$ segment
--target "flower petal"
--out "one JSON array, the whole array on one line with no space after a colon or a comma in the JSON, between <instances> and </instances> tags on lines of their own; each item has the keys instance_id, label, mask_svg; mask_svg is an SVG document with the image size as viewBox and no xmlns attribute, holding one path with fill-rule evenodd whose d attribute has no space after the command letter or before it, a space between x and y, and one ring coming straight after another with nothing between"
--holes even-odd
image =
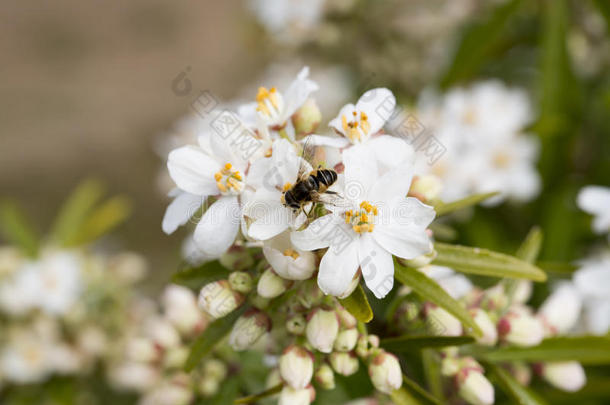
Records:
<instances>
[{"instance_id":1,"label":"flower petal","mask_svg":"<svg viewBox=\"0 0 610 405\"><path fill-rule=\"evenodd\" d=\"M255 213L251 217L255 219L250 225L248 229L248 235L253 238L259 240L267 240L279 234L288 228L292 221L292 212L281 203L278 198L270 199L258 199L249 204L248 212Z\"/></svg>"},{"instance_id":2,"label":"flower petal","mask_svg":"<svg viewBox=\"0 0 610 405\"><path fill-rule=\"evenodd\" d=\"M599 186L586 186L580 190L577 199L578 206L583 210L591 214L598 214L610 210L610 188Z\"/></svg>"},{"instance_id":3,"label":"flower petal","mask_svg":"<svg viewBox=\"0 0 610 405\"><path fill-rule=\"evenodd\" d=\"M360 267L367 286L372 291L376 297L380 299L386 296L393 287L394 277L394 266L391 254L380 246L373 238L370 234L363 234L359 239L359 251L358 249Z\"/></svg>"},{"instance_id":4,"label":"flower petal","mask_svg":"<svg viewBox=\"0 0 610 405\"><path fill-rule=\"evenodd\" d=\"M351 201L358 202L366 199L370 191L378 178L378 168L376 160L366 148L356 148L352 147L343 151L343 160L345 167L344 176L345 174L345 192L344 196Z\"/></svg>"},{"instance_id":5,"label":"flower petal","mask_svg":"<svg viewBox=\"0 0 610 405\"><path fill-rule=\"evenodd\" d=\"M213 195L218 193L218 188L213 176L220 168L221 165L199 148L194 146L184 146L170 152L167 165L170 175L178 187L189 193L204 196Z\"/></svg>"},{"instance_id":6,"label":"flower petal","mask_svg":"<svg viewBox=\"0 0 610 405\"><path fill-rule=\"evenodd\" d=\"M359 111L363 111L367 114L370 127L370 134L374 134L380 130L393 113L396 105L396 100L391 91L386 88L375 88L366 92L361 96L356 105L356 109Z\"/></svg>"},{"instance_id":7,"label":"flower petal","mask_svg":"<svg viewBox=\"0 0 610 405\"><path fill-rule=\"evenodd\" d=\"M204 255L213 256L219 256L225 252L233 243L238 232L240 223L241 210L236 196L226 196L220 198L213 204L207 210L197 226L194 233L194 239Z\"/></svg>"},{"instance_id":8,"label":"flower petal","mask_svg":"<svg viewBox=\"0 0 610 405\"><path fill-rule=\"evenodd\" d=\"M346 138L337 136L328 136L312 134L304 138L301 142L303 144L307 143L314 146L327 146L341 149L346 147L350 145L350 141Z\"/></svg>"},{"instance_id":9,"label":"flower petal","mask_svg":"<svg viewBox=\"0 0 610 405\"><path fill-rule=\"evenodd\" d=\"M171 234L180 226L185 224L201 206L205 201L206 197L204 197L180 191L166 209L162 224L163 231L167 234Z\"/></svg>"},{"instance_id":10,"label":"flower petal","mask_svg":"<svg viewBox=\"0 0 610 405\"><path fill-rule=\"evenodd\" d=\"M356 110L356 107L351 103L342 107L337 116L329 122L328 126L334 129L341 134L345 134L342 122L342 117L351 118Z\"/></svg>"},{"instance_id":11,"label":"flower petal","mask_svg":"<svg viewBox=\"0 0 610 405\"><path fill-rule=\"evenodd\" d=\"M291 240L293 245L299 249L306 251L316 250L328 247L330 243L330 239L327 235L331 228L340 224L341 219L334 215L325 215L315 220L305 229L301 231L291 233Z\"/></svg>"},{"instance_id":12,"label":"flower petal","mask_svg":"<svg viewBox=\"0 0 610 405\"><path fill-rule=\"evenodd\" d=\"M366 145L355 145L358 146L365 146L371 149L375 155L379 165L383 169L388 170L396 167L400 164L406 161L415 163L415 152L412 146L408 144L405 140L394 136L387 135L375 136L367 142Z\"/></svg>"},{"instance_id":13,"label":"flower petal","mask_svg":"<svg viewBox=\"0 0 610 405\"><path fill-rule=\"evenodd\" d=\"M321 260L318 277L318 285L325 294L336 296L341 296L350 286L353 278L359 266L358 259L358 245L357 240L354 240L341 249L329 248Z\"/></svg>"},{"instance_id":14,"label":"flower petal","mask_svg":"<svg viewBox=\"0 0 610 405\"><path fill-rule=\"evenodd\" d=\"M406 197L410 187L413 175L413 161L405 160L399 164L393 169L381 176L374 184L369 194L368 199L379 202L386 202L398 198Z\"/></svg>"},{"instance_id":15,"label":"flower petal","mask_svg":"<svg viewBox=\"0 0 610 405\"><path fill-rule=\"evenodd\" d=\"M292 82L284 93L284 97L285 105L282 117L284 121L294 114L298 108L300 108L310 95L310 94L318 89L317 83L312 80L308 79L309 69L308 67L304 67L298 74L296 79Z\"/></svg>"}]
</instances>

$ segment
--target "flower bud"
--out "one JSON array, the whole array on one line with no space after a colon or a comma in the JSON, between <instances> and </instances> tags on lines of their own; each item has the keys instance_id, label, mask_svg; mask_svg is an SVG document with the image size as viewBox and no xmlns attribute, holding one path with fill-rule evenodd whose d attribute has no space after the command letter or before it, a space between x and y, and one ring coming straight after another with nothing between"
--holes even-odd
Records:
<instances>
[{"instance_id":1,"label":"flower bud","mask_svg":"<svg viewBox=\"0 0 610 405\"><path fill-rule=\"evenodd\" d=\"M499 284L495 286L486 290L483 294L480 307L487 311L491 312L500 310L506 307L509 302L503 284Z\"/></svg>"},{"instance_id":2,"label":"flower bud","mask_svg":"<svg viewBox=\"0 0 610 405\"><path fill-rule=\"evenodd\" d=\"M355 351L357 355L363 359L367 357L371 354L372 349L378 348L380 341L377 335L362 335L358 338Z\"/></svg>"},{"instance_id":3,"label":"flower bud","mask_svg":"<svg viewBox=\"0 0 610 405\"><path fill-rule=\"evenodd\" d=\"M289 386L284 386L280 394L278 405L308 405L315 400L315 390L310 386L306 388L302 389L294 389Z\"/></svg>"},{"instance_id":4,"label":"flower bud","mask_svg":"<svg viewBox=\"0 0 610 405\"><path fill-rule=\"evenodd\" d=\"M287 280L305 280L311 277L316 268L316 256L313 252L297 250L290 242L289 232L285 232L265 242L263 249L263 253L266 259L277 275Z\"/></svg>"},{"instance_id":5,"label":"flower bud","mask_svg":"<svg viewBox=\"0 0 610 405\"><path fill-rule=\"evenodd\" d=\"M355 328L357 325L357 321L355 317L348 311L344 308L340 307L336 309L341 328L348 329Z\"/></svg>"},{"instance_id":6,"label":"flower bud","mask_svg":"<svg viewBox=\"0 0 610 405\"><path fill-rule=\"evenodd\" d=\"M323 389L330 390L335 388L335 383L334 374L331 368L328 364L324 363L320 367L315 373L314 377L316 381Z\"/></svg>"},{"instance_id":7,"label":"flower bud","mask_svg":"<svg viewBox=\"0 0 610 405\"><path fill-rule=\"evenodd\" d=\"M158 358L159 352L156 350L154 342L150 339L139 337L141 338L132 338L127 341L126 348L126 355L128 359L137 362L149 362L153 361Z\"/></svg>"},{"instance_id":8,"label":"flower bud","mask_svg":"<svg viewBox=\"0 0 610 405\"><path fill-rule=\"evenodd\" d=\"M277 275L270 268L264 271L259 280L257 287L257 293L261 296L265 298L274 298L282 294L286 291L288 282Z\"/></svg>"},{"instance_id":9,"label":"flower bud","mask_svg":"<svg viewBox=\"0 0 610 405\"><path fill-rule=\"evenodd\" d=\"M444 309L432 304L428 303L425 308L426 323L431 333L437 336L460 336L462 333L462 326L460 321Z\"/></svg>"},{"instance_id":10,"label":"flower bud","mask_svg":"<svg viewBox=\"0 0 610 405\"><path fill-rule=\"evenodd\" d=\"M247 350L249 348L262 336L271 329L271 321L266 314L256 309L251 309L245 313L235 322L229 338L229 343L234 350L239 351Z\"/></svg>"},{"instance_id":11,"label":"flower bud","mask_svg":"<svg viewBox=\"0 0 610 405\"><path fill-rule=\"evenodd\" d=\"M169 285L164 289L162 297L162 302L164 310L164 316L182 333L188 334L192 332L198 327L205 324L204 317L197 305L197 299L190 289L176 285Z\"/></svg>"},{"instance_id":12,"label":"flower bud","mask_svg":"<svg viewBox=\"0 0 610 405\"><path fill-rule=\"evenodd\" d=\"M419 199L424 203L438 198L443 186L441 179L434 175L426 175L422 176L416 176L414 177L409 191L409 195L415 197Z\"/></svg>"},{"instance_id":13,"label":"flower bud","mask_svg":"<svg viewBox=\"0 0 610 405\"><path fill-rule=\"evenodd\" d=\"M198 387L201 394L205 397L211 397L218 393L220 386L220 380L213 379L207 378L203 378L200 382Z\"/></svg>"},{"instance_id":14,"label":"flower bud","mask_svg":"<svg viewBox=\"0 0 610 405\"><path fill-rule=\"evenodd\" d=\"M434 249L430 252L419 256L413 259L407 260L402 258L401 260L405 265L409 267L418 268L423 267L429 265L432 261L437 255L437 253Z\"/></svg>"},{"instance_id":15,"label":"flower bud","mask_svg":"<svg viewBox=\"0 0 610 405\"><path fill-rule=\"evenodd\" d=\"M322 116L319 108L314 99L308 98L292 117L292 121L296 134L301 135L306 135L314 132L320 124Z\"/></svg>"},{"instance_id":16,"label":"flower bud","mask_svg":"<svg viewBox=\"0 0 610 405\"><path fill-rule=\"evenodd\" d=\"M334 370L339 374L345 376L349 376L357 372L359 367L358 359L353 353L343 352L333 352L330 356L330 362Z\"/></svg>"},{"instance_id":17,"label":"flower bud","mask_svg":"<svg viewBox=\"0 0 610 405\"><path fill-rule=\"evenodd\" d=\"M316 349L323 353L329 353L332 351L334 343L337 337L339 329L339 323L337 315L334 311L320 309L316 309L309 314L306 330L306 335L309 342Z\"/></svg>"},{"instance_id":18,"label":"flower bud","mask_svg":"<svg viewBox=\"0 0 610 405\"><path fill-rule=\"evenodd\" d=\"M164 367L169 369L174 368L181 368L185 363L187 359L189 353L189 349L184 346L178 346L167 350L163 358L163 363Z\"/></svg>"},{"instance_id":19,"label":"flower bud","mask_svg":"<svg viewBox=\"0 0 610 405\"><path fill-rule=\"evenodd\" d=\"M291 387L295 389L303 389L309 385L313 374L313 356L310 352L299 346L292 345L285 349L279 361L279 368L282 379Z\"/></svg>"},{"instance_id":20,"label":"flower bud","mask_svg":"<svg viewBox=\"0 0 610 405\"><path fill-rule=\"evenodd\" d=\"M539 344L542 340L544 336L544 328L542 322L533 316L526 310L522 308L513 308L498 322L497 327L498 334L503 341L520 346L533 346Z\"/></svg>"},{"instance_id":21,"label":"flower bud","mask_svg":"<svg viewBox=\"0 0 610 405\"><path fill-rule=\"evenodd\" d=\"M554 335L567 333L577 322L581 311L581 299L576 289L572 286L568 284L564 284L551 294L544 302L540 308L538 314L546 328L546 334L550 336Z\"/></svg>"},{"instance_id":22,"label":"flower bud","mask_svg":"<svg viewBox=\"0 0 610 405\"><path fill-rule=\"evenodd\" d=\"M567 361L563 362L555 362L542 364L541 376L552 385L557 388L564 391L573 392L580 390L586 382L586 378L584 370L581 364L575 361Z\"/></svg>"},{"instance_id":23,"label":"flower bud","mask_svg":"<svg viewBox=\"0 0 610 405\"><path fill-rule=\"evenodd\" d=\"M461 365L460 359L450 356L446 356L448 357L443 358L441 364L441 373L443 376L450 377L456 375L460 371Z\"/></svg>"},{"instance_id":24,"label":"flower bud","mask_svg":"<svg viewBox=\"0 0 610 405\"><path fill-rule=\"evenodd\" d=\"M350 329L346 329L340 332L339 333L336 340L335 339L334 346L335 350L343 352L351 351L355 348L358 338L359 334L356 328L352 328Z\"/></svg>"},{"instance_id":25,"label":"flower bud","mask_svg":"<svg viewBox=\"0 0 610 405\"><path fill-rule=\"evenodd\" d=\"M230 274L228 280L231 287L234 291L245 294L249 293L253 287L253 282L252 278L249 273L237 271Z\"/></svg>"},{"instance_id":26,"label":"flower bud","mask_svg":"<svg viewBox=\"0 0 610 405\"><path fill-rule=\"evenodd\" d=\"M203 369L203 373L206 378L221 380L225 379L228 373L227 365L223 362L219 360L215 359L208 359L204 364Z\"/></svg>"},{"instance_id":27,"label":"flower bud","mask_svg":"<svg viewBox=\"0 0 610 405\"><path fill-rule=\"evenodd\" d=\"M369 375L373 384L378 391L388 394L395 390L400 388L402 384L402 373L398 359L393 355L382 350L380 351L381 352L372 358L369 367Z\"/></svg>"},{"instance_id":28,"label":"flower bud","mask_svg":"<svg viewBox=\"0 0 610 405\"><path fill-rule=\"evenodd\" d=\"M181 341L181 337L175 327L167 319L159 317L154 317L146 321L145 328L148 336L160 347L165 348L175 347L179 345Z\"/></svg>"},{"instance_id":29,"label":"flower bud","mask_svg":"<svg viewBox=\"0 0 610 405\"><path fill-rule=\"evenodd\" d=\"M477 342L484 345L492 346L496 344L498 336L497 335L496 325L492 321L486 311L479 308L475 308L470 311L471 316L475 322L483 332L483 336L477 339Z\"/></svg>"},{"instance_id":30,"label":"flower bud","mask_svg":"<svg viewBox=\"0 0 610 405\"><path fill-rule=\"evenodd\" d=\"M245 300L244 296L232 290L227 280L222 280L206 284L201 290L198 299L198 306L210 316L215 319L222 318L240 306Z\"/></svg>"},{"instance_id":31,"label":"flower bud","mask_svg":"<svg viewBox=\"0 0 610 405\"><path fill-rule=\"evenodd\" d=\"M286 321L286 328L289 333L299 336L304 334L307 322L305 318L301 315L295 315L291 317Z\"/></svg>"},{"instance_id":32,"label":"flower bud","mask_svg":"<svg viewBox=\"0 0 610 405\"><path fill-rule=\"evenodd\" d=\"M244 246L238 246L234 245L229 248L229 250L221 256L219 260L223 267L233 270L238 271L242 271L250 268L254 265L254 260L248 251Z\"/></svg>"},{"instance_id":33,"label":"flower bud","mask_svg":"<svg viewBox=\"0 0 610 405\"><path fill-rule=\"evenodd\" d=\"M532 281L526 280L516 280L516 287L512 293L512 297L511 302L514 304L524 304L531 298L533 288Z\"/></svg>"},{"instance_id":34,"label":"flower bud","mask_svg":"<svg viewBox=\"0 0 610 405\"><path fill-rule=\"evenodd\" d=\"M483 374L481 368L477 367L466 367L461 369L457 376L458 394L462 398L467 402L473 405L490 405L494 403L494 388L488 380Z\"/></svg>"}]
</instances>

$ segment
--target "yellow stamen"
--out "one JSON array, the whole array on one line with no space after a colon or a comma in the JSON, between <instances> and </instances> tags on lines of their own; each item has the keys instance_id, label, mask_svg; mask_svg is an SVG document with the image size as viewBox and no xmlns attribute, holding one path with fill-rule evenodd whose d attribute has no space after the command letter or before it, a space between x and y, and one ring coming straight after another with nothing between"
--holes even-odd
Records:
<instances>
[{"instance_id":1,"label":"yellow stamen","mask_svg":"<svg viewBox=\"0 0 610 405\"><path fill-rule=\"evenodd\" d=\"M288 183L285 183L283 187L283 191L285 192L291 189L292 188L292 184L290 182L286 182Z\"/></svg>"},{"instance_id":2,"label":"yellow stamen","mask_svg":"<svg viewBox=\"0 0 610 405\"><path fill-rule=\"evenodd\" d=\"M218 173L215 173L214 177L217 182L218 182L222 179L223 175L221 172L216 172Z\"/></svg>"},{"instance_id":3,"label":"yellow stamen","mask_svg":"<svg viewBox=\"0 0 610 405\"><path fill-rule=\"evenodd\" d=\"M355 212L353 210L349 210L345 212L345 224L352 224L352 228L356 233L372 232L374 229L374 225L373 221L375 216L377 216L378 212L378 208L367 201L362 201L359 206L359 210Z\"/></svg>"},{"instance_id":4,"label":"yellow stamen","mask_svg":"<svg viewBox=\"0 0 610 405\"><path fill-rule=\"evenodd\" d=\"M288 248L289 249L285 249L283 253L284 256L289 256L296 260L300 256L299 253L292 249Z\"/></svg>"},{"instance_id":5,"label":"yellow stamen","mask_svg":"<svg viewBox=\"0 0 610 405\"><path fill-rule=\"evenodd\" d=\"M217 186L221 192L226 193L227 191L227 187L223 184L221 182L217 182Z\"/></svg>"}]
</instances>

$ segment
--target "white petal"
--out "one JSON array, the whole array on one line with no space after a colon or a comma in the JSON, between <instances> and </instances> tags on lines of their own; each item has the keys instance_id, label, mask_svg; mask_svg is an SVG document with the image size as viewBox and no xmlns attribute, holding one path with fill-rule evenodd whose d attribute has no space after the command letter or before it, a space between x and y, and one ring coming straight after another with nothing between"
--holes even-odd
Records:
<instances>
[{"instance_id":1,"label":"white petal","mask_svg":"<svg viewBox=\"0 0 610 405\"><path fill-rule=\"evenodd\" d=\"M330 121L328 125L332 128L339 132L339 133L344 134L344 131L342 123L342 117L345 116L348 120L352 117L354 112L356 111L356 107L351 103L342 107L339 113L335 118Z\"/></svg>"},{"instance_id":2,"label":"white petal","mask_svg":"<svg viewBox=\"0 0 610 405\"><path fill-rule=\"evenodd\" d=\"M382 248L373 238L370 234L363 234L359 239L359 261L362 273L368 288L373 292L376 297L380 299L386 296L391 290L393 286L394 276L394 266L391 254Z\"/></svg>"},{"instance_id":3,"label":"white petal","mask_svg":"<svg viewBox=\"0 0 610 405\"><path fill-rule=\"evenodd\" d=\"M204 255L213 256L218 256L224 253L233 243L238 232L240 223L241 214L241 210L236 196L226 196L219 199L209 207L200 221L195 230L194 239Z\"/></svg>"},{"instance_id":4,"label":"white petal","mask_svg":"<svg viewBox=\"0 0 610 405\"><path fill-rule=\"evenodd\" d=\"M330 238L327 236L332 227L340 225L341 219L333 215L326 215L315 220L305 229L301 231L291 233L291 240L295 247L302 250L309 251L328 247L330 243Z\"/></svg>"},{"instance_id":5,"label":"white petal","mask_svg":"<svg viewBox=\"0 0 610 405\"><path fill-rule=\"evenodd\" d=\"M335 249L331 247L327 250L320 263L320 267L318 277L318 285L324 293L336 296L342 295L350 286L353 278L359 266L358 259L358 247L359 245L356 239L341 249Z\"/></svg>"},{"instance_id":6,"label":"white petal","mask_svg":"<svg viewBox=\"0 0 610 405\"><path fill-rule=\"evenodd\" d=\"M610 329L610 301L606 300L592 300L586 303L586 314L585 321L587 328L587 330L596 335L605 335Z\"/></svg>"},{"instance_id":7,"label":"white petal","mask_svg":"<svg viewBox=\"0 0 610 405\"><path fill-rule=\"evenodd\" d=\"M185 224L201 206L205 201L206 197L192 194L185 192L179 192L174 199L168 206L165 212L162 224L163 231L167 234L171 234L180 226Z\"/></svg>"},{"instance_id":8,"label":"white petal","mask_svg":"<svg viewBox=\"0 0 610 405\"><path fill-rule=\"evenodd\" d=\"M320 146L327 146L341 149L346 147L350 145L350 141L346 138L337 136L329 136L319 135L314 134L306 137L300 142L304 144L307 142L309 145Z\"/></svg>"},{"instance_id":9,"label":"white petal","mask_svg":"<svg viewBox=\"0 0 610 405\"><path fill-rule=\"evenodd\" d=\"M250 209L255 209L263 214L256 217L256 220L250 224L248 231L248 235L253 238L259 240L267 240L279 234L288 228L292 220L292 211L284 206L280 201L272 200L256 201L256 207Z\"/></svg>"},{"instance_id":10,"label":"white petal","mask_svg":"<svg viewBox=\"0 0 610 405\"><path fill-rule=\"evenodd\" d=\"M370 125L370 134L374 134L380 130L393 113L396 105L396 100L391 91L385 88L376 88L366 92L361 96L356 105L356 109L359 111L363 111L367 114Z\"/></svg>"},{"instance_id":11,"label":"white petal","mask_svg":"<svg viewBox=\"0 0 610 405\"><path fill-rule=\"evenodd\" d=\"M296 80L291 83L287 90L283 93L285 104L286 102L282 116L283 120L286 120L295 113L297 109L300 108L310 95L314 91L318 90L318 85L313 81L307 78L309 70L308 67L304 67L298 75Z\"/></svg>"},{"instance_id":12,"label":"white petal","mask_svg":"<svg viewBox=\"0 0 610 405\"><path fill-rule=\"evenodd\" d=\"M345 167L344 175L345 177L345 188L344 195L348 200L358 202L365 200L378 178L378 168L376 160L365 148L359 147L355 148L353 147L343 151L343 160Z\"/></svg>"},{"instance_id":13,"label":"white petal","mask_svg":"<svg viewBox=\"0 0 610 405\"><path fill-rule=\"evenodd\" d=\"M610 211L610 188L598 186L587 186L580 190L577 199L578 206L583 210L591 214L598 214Z\"/></svg>"},{"instance_id":14,"label":"white petal","mask_svg":"<svg viewBox=\"0 0 610 405\"><path fill-rule=\"evenodd\" d=\"M368 198L373 201L380 202L386 202L397 198L406 197L410 187L413 175L413 164L411 161L405 160L398 165L393 169L387 172L376 181L369 194Z\"/></svg>"},{"instance_id":15,"label":"white petal","mask_svg":"<svg viewBox=\"0 0 610 405\"><path fill-rule=\"evenodd\" d=\"M380 208L380 218L378 218L373 235L376 241L385 249L394 255L407 259L411 259L430 252L432 246L428 236L425 231L435 215L433 208L422 203L416 199L410 197L400 201L398 204L391 204ZM391 212L387 213L389 207Z\"/></svg>"},{"instance_id":16,"label":"white petal","mask_svg":"<svg viewBox=\"0 0 610 405\"><path fill-rule=\"evenodd\" d=\"M227 139L222 138L218 133L215 132L210 135L210 144L214 155L218 160L221 164L226 163L231 163L234 167L234 169L241 171L242 175L246 167L246 163L244 159L243 159L235 153L235 149L231 146Z\"/></svg>"},{"instance_id":17,"label":"white petal","mask_svg":"<svg viewBox=\"0 0 610 405\"><path fill-rule=\"evenodd\" d=\"M170 175L179 188L190 193L203 196L213 195L218 193L218 188L213 176L220 168L219 163L196 146L186 146L174 150L169 154L167 163Z\"/></svg>"},{"instance_id":18,"label":"white petal","mask_svg":"<svg viewBox=\"0 0 610 405\"><path fill-rule=\"evenodd\" d=\"M584 295L602 299L608 297L610 282L610 268L606 267L602 264L593 264L584 267L576 272L573 277L573 281L580 292Z\"/></svg>"},{"instance_id":19,"label":"white petal","mask_svg":"<svg viewBox=\"0 0 610 405\"><path fill-rule=\"evenodd\" d=\"M388 135L382 135L370 139L366 144L374 153L379 163L379 165L389 169L393 168L406 161L415 162L415 153L412 147L404 140L400 138Z\"/></svg>"}]
</instances>

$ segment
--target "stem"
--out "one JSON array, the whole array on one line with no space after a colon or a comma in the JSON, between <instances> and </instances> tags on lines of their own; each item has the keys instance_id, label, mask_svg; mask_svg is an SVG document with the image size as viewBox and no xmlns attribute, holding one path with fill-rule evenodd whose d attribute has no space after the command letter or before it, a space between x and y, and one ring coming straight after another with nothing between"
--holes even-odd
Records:
<instances>
[{"instance_id":1,"label":"stem","mask_svg":"<svg viewBox=\"0 0 610 405\"><path fill-rule=\"evenodd\" d=\"M273 395L278 393L282 390L283 384L281 383L260 393L240 398L234 401L234 405L243 404L248 404Z\"/></svg>"}]
</instances>

